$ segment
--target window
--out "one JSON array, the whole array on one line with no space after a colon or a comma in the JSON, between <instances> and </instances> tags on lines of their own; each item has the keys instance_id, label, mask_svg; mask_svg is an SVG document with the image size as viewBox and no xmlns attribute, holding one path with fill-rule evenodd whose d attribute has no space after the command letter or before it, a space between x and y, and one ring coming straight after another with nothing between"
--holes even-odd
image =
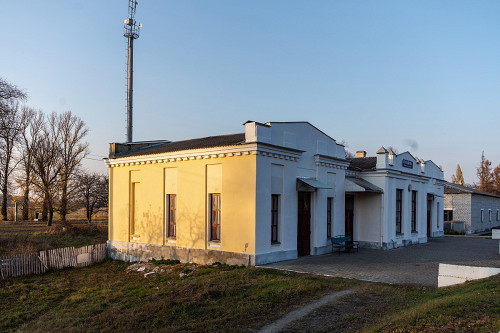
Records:
<instances>
[{"instance_id":1,"label":"window","mask_svg":"<svg viewBox=\"0 0 500 333\"><path fill-rule=\"evenodd\" d=\"M484 209L481 209L480 212L481 222L485 221L484 220Z\"/></svg>"},{"instance_id":2,"label":"window","mask_svg":"<svg viewBox=\"0 0 500 333\"><path fill-rule=\"evenodd\" d=\"M444 221L446 222L453 221L453 210L444 210Z\"/></svg>"},{"instance_id":3,"label":"window","mask_svg":"<svg viewBox=\"0 0 500 333\"><path fill-rule=\"evenodd\" d=\"M220 218L221 208L220 210L221 204L220 193L211 193L210 196L210 221L211 225L210 232L210 241L220 241L220 222L221 216Z\"/></svg>"},{"instance_id":4,"label":"window","mask_svg":"<svg viewBox=\"0 0 500 333\"><path fill-rule=\"evenodd\" d=\"M489 218L489 222L493 221L492 220L492 210L490 209L488 209Z\"/></svg>"},{"instance_id":5,"label":"window","mask_svg":"<svg viewBox=\"0 0 500 333\"><path fill-rule=\"evenodd\" d=\"M396 189L396 233L401 233L402 231L402 204L403 190L401 189Z\"/></svg>"},{"instance_id":6,"label":"window","mask_svg":"<svg viewBox=\"0 0 500 333\"><path fill-rule=\"evenodd\" d=\"M167 237L171 238L175 238L176 236L176 195L174 194L167 194L166 197L166 202L167 212L166 217L167 219L166 223L167 227Z\"/></svg>"},{"instance_id":7,"label":"window","mask_svg":"<svg viewBox=\"0 0 500 333\"><path fill-rule=\"evenodd\" d=\"M412 201L411 220L412 232L416 232L417 230L417 221L416 217L417 207L417 191L412 191Z\"/></svg>"},{"instance_id":8,"label":"window","mask_svg":"<svg viewBox=\"0 0 500 333\"><path fill-rule=\"evenodd\" d=\"M327 198L327 236L328 238L332 237L332 208L333 198Z\"/></svg>"},{"instance_id":9,"label":"window","mask_svg":"<svg viewBox=\"0 0 500 333\"><path fill-rule=\"evenodd\" d=\"M272 194L271 199L271 242L273 243L277 243L278 241L278 234L279 212L279 207L280 195L276 194Z\"/></svg>"},{"instance_id":10,"label":"window","mask_svg":"<svg viewBox=\"0 0 500 333\"><path fill-rule=\"evenodd\" d=\"M499 221L500 221L500 211L498 208L496 211L496 220Z\"/></svg>"}]
</instances>

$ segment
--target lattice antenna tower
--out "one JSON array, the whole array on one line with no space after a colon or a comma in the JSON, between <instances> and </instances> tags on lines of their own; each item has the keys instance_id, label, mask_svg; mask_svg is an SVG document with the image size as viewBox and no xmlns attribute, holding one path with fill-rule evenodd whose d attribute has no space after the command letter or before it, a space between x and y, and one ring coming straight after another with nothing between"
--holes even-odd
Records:
<instances>
[{"instance_id":1,"label":"lattice antenna tower","mask_svg":"<svg viewBox=\"0 0 500 333\"><path fill-rule=\"evenodd\" d=\"M133 104L133 41L139 37L139 33L141 28L142 28L142 24L138 24L134 18L138 2L134 0L128 0L128 17L124 21L124 35L127 39L128 45L127 70L127 142L129 143L133 142L132 136Z\"/></svg>"}]
</instances>

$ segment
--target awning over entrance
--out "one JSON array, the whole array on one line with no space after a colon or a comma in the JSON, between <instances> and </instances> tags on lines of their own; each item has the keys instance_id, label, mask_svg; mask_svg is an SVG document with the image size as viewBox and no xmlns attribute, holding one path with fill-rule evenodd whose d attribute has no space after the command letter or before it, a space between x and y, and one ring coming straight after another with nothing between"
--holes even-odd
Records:
<instances>
[{"instance_id":1,"label":"awning over entrance","mask_svg":"<svg viewBox=\"0 0 500 333\"><path fill-rule=\"evenodd\" d=\"M363 179L354 177L346 177L345 180L345 192L366 192L379 193L383 193L383 190L377 186Z\"/></svg>"},{"instance_id":2,"label":"awning over entrance","mask_svg":"<svg viewBox=\"0 0 500 333\"><path fill-rule=\"evenodd\" d=\"M299 191L309 192L313 192L317 189L331 189L332 187L322 183L315 179L314 178L298 177L297 179L296 186L296 190Z\"/></svg>"}]
</instances>

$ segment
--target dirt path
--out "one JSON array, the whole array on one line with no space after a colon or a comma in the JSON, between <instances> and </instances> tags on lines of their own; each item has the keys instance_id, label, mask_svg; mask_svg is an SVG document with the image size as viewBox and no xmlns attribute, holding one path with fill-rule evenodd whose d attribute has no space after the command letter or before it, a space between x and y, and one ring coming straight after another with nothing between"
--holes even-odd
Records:
<instances>
[{"instance_id":1,"label":"dirt path","mask_svg":"<svg viewBox=\"0 0 500 333\"><path fill-rule=\"evenodd\" d=\"M306 316L313 311L321 307L329 304L339 299L341 297L353 293L353 291L349 290L342 290L344 291L335 292L327 295L314 302L310 303L299 309L293 311L281 318L272 323L265 326L258 332L263 333L273 333L278 332L286 326L294 321L298 320Z\"/></svg>"}]
</instances>

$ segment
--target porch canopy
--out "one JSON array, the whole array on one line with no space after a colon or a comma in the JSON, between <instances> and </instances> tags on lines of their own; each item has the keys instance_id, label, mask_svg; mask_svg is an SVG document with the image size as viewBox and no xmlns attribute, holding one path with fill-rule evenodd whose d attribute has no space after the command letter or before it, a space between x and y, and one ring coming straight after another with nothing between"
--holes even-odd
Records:
<instances>
[{"instance_id":1,"label":"porch canopy","mask_svg":"<svg viewBox=\"0 0 500 333\"><path fill-rule=\"evenodd\" d=\"M364 192L379 193L383 193L383 190L377 186L363 179L354 177L346 177L345 180L345 192Z\"/></svg>"},{"instance_id":2,"label":"porch canopy","mask_svg":"<svg viewBox=\"0 0 500 333\"><path fill-rule=\"evenodd\" d=\"M313 192L317 190L315 189L331 189L332 187L322 183L315 179L314 178L298 177L297 179L296 186L296 190L298 191L309 192Z\"/></svg>"}]
</instances>

